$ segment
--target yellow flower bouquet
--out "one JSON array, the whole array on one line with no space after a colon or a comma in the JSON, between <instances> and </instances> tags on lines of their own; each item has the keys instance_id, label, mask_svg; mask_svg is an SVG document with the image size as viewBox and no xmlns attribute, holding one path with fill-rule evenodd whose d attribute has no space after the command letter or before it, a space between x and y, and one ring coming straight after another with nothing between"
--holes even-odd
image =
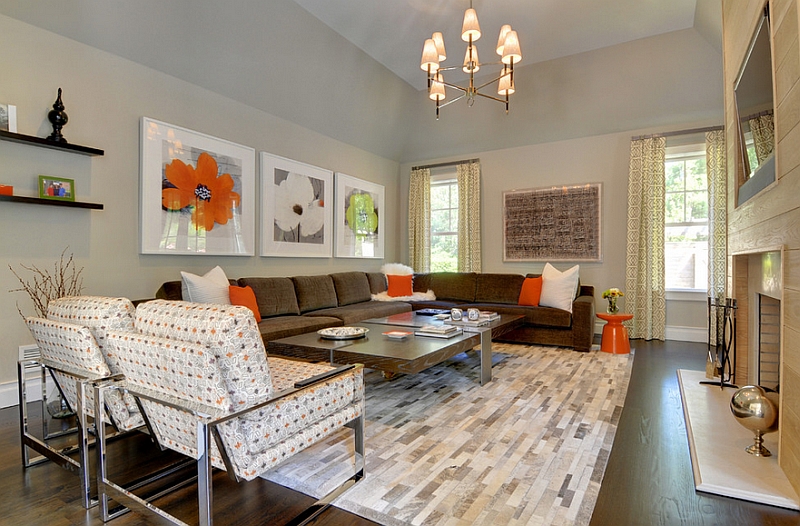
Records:
<instances>
[{"instance_id":1,"label":"yellow flower bouquet","mask_svg":"<svg viewBox=\"0 0 800 526\"><path fill-rule=\"evenodd\" d=\"M608 314L616 314L620 311L617 305L617 299L624 296L624 293L620 289L616 288L611 288L606 290L602 294L602 298L608 300L609 304L607 310Z\"/></svg>"}]
</instances>

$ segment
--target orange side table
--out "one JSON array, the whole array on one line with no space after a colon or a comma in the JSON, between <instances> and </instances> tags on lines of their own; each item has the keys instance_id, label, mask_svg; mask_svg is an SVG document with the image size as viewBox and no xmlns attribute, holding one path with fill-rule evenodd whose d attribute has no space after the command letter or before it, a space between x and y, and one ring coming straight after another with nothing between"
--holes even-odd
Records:
<instances>
[{"instance_id":1,"label":"orange side table","mask_svg":"<svg viewBox=\"0 0 800 526\"><path fill-rule=\"evenodd\" d=\"M627 328L621 323L634 318L633 314L618 314L596 313L597 317L607 322L603 328L601 344L601 351L613 354L630 354L630 343Z\"/></svg>"}]
</instances>

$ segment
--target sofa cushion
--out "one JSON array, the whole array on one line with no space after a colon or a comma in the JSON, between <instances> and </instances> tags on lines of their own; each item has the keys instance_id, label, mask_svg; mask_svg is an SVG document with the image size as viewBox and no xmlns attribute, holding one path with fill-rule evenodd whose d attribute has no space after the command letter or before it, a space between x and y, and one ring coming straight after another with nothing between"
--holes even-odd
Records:
<instances>
[{"instance_id":1,"label":"sofa cushion","mask_svg":"<svg viewBox=\"0 0 800 526\"><path fill-rule=\"evenodd\" d=\"M431 278L432 274L428 273L418 273L414 275L412 283L413 291L416 292L425 292L431 289Z\"/></svg>"},{"instance_id":2,"label":"sofa cushion","mask_svg":"<svg viewBox=\"0 0 800 526\"><path fill-rule=\"evenodd\" d=\"M222 267L216 266L202 276L187 272L181 271L182 281L182 297L185 301L189 301L199 303L230 304L229 289L229 281Z\"/></svg>"},{"instance_id":3,"label":"sofa cushion","mask_svg":"<svg viewBox=\"0 0 800 526\"><path fill-rule=\"evenodd\" d=\"M378 294L387 290L388 286L385 274L378 272L368 272L366 274L369 282L371 294Z\"/></svg>"},{"instance_id":4,"label":"sofa cushion","mask_svg":"<svg viewBox=\"0 0 800 526\"><path fill-rule=\"evenodd\" d=\"M247 278L240 278L237 283L241 286L249 286L253 289L261 316L265 318L290 314L291 315L299 315L300 311L297 300L293 281L289 278L281 277L251 277Z\"/></svg>"},{"instance_id":5,"label":"sofa cushion","mask_svg":"<svg viewBox=\"0 0 800 526\"><path fill-rule=\"evenodd\" d=\"M163 283L155 294L155 298L173 301L178 301L182 300L182 281L177 280L175 281L169 281Z\"/></svg>"},{"instance_id":6,"label":"sofa cushion","mask_svg":"<svg viewBox=\"0 0 800 526\"><path fill-rule=\"evenodd\" d=\"M519 305L528 306L538 306L540 299L543 280L540 276L535 278L525 278L520 293L518 303Z\"/></svg>"},{"instance_id":7,"label":"sofa cushion","mask_svg":"<svg viewBox=\"0 0 800 526\"><path fill-rule=\"evenodd\" d=\"M244 306L250 309L253 313L257 322L260 322L262 318L259 311L256 298L253 289L249 286L229 286L231 305L237 305Z\"/></svg>"},{"instance_id":8,"label":"sofa cushion","mask_svg":"<svg viewBox=\"0 0 800 526\"><path fill-rule=\"evenodd\" d=\"M310 332L314 332L320 329L344 325L341 319L333 317L317 316L306 316L286 315L269 318L265 318L257 324L263 341L266 342Z\"/></svg>"},{"instance_id":9,"label":"sofa cushion","mask_svg":"<svg viewBox=\"0 0 800 526\"><path fill-rule=\"evenodd\" d=\"M330 275L334 285L339 306L348 305L361 302L370 301L371 297L370 286L367 276L364 272L345 272L341 273L335 273Z\"/></svg>"},{"instance_id":10,"label":"sofa cushion","mask_svg":"<svg viewBox=\"0 0 800 526\"><path fill-rule=\"evenodd\" d=\"M387 275L388 289L388 295L391 297L407 297L412 295L413 293L412 283L413 277L412 275L392 275Z\"/></svg>"},{"instance_id":11,"label":"sofa cushion","mask_svg":"<svg viewBox=\"0 0 800 526\"><path fill-rule=\"evenodd\" d=\"M319 310L307 314L305 317L325 316L338 318L346 325L357 323L372 318L378 318L411 311L411 307L408 303L402 302L390 302L370 301L346 306Z\"/></svg>"},{"instance_id":12,"label":"sofa cushion","mask_svg":"<svg viewBox=\"0 0 800 526\"><path fill-rule=\"evenodd\" d=\"M509 304L517 304L522 286L525 279L524 276L517 274L507 274L481 273L476 275L476 292L474 301L479 302L485 302Z\"/></svg>"},{"instance_id":13,"label":"sofa cushion","mask_svg":"<svg viewBox=\"0 0 800 526\"><path fill-rule=\"evenodd\" d=\"M539 305L561 309L572 312L572 303L579 289L579 265L576 265L563 272L560 271L546 262L542 275L543 280L542 289Z\"/></svg>"},{"instance_id":14,"label":"sofa cushion","mask_svg":"<svg viewBox=\"0 0 800 526\"><path fill-rule=\"evenodd\" d=\"M316 276L299 276L291 278L294 284L298 305L301 313L305 313L311 311L325 308L338 307L337 298L335 289L332 278L328 275L320 275Z\"/></svg>"},{"instance_id":15,"label":"sofa cushion","mask_svg":"<svg viewBox=\"0 0 800 526\"><path fill-rule=\"evenodd\" d=\"M477 275L473 273L436 272L431 274L430 287L436 295L437 300L448 301L462 301L471 302L475 301L477 282Z\"/></svg>"}]
</instances>

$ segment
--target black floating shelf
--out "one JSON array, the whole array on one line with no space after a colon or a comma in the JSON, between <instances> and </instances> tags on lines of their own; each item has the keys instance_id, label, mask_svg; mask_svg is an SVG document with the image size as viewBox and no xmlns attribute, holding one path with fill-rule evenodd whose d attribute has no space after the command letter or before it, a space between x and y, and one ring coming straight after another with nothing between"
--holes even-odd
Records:
<instances>
[{"instance_id":1,"label":"black floating shelf","mask_svg":"<svg viewBox=\"0 0 800 526\"><path fill-rule=\"evenodd\" d=\"M47 199L32 197L12 195L0 195L0 201L15 202L20 203L44 205L89 209L96 210L103 210L104 206L103 204L74 201L66 201Z\"/></svg>"},{"instance_id":2,"label":"black floating shelf","mask_svg":"<svg viewBox=\"0 0 800 526\"><path fill-rule=\"evenodd\" d=\"M104 151L100 149L68 143L51 141L47 139L23 134L0 130L0 140L3 140L17 143L33 145L46 148L70 152L90 156L100 156L104 155Z\"/></svg>"}]
</instances>

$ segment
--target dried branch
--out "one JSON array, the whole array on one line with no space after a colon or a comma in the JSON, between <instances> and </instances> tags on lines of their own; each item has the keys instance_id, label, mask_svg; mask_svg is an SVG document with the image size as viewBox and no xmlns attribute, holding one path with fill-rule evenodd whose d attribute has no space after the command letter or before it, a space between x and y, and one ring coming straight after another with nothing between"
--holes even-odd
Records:
<instances>
[{"instance_id":1,"label":"dried branch","mask_svg":"<svg viewBox=\"0 0 800 526\"><path fill-rule=\"evenodd\" d=\"M59 260L54 263L53 271L43 270L34 265L28 266L20 264L21 268L31 273L30 277L26 279L18 274L10 264L9 269L21 284L21 288L8 290L10 292L26 292L31 300L37 313L41 317L46 317L48 304L51 300L67 296L79 296L83 287L83 281L81 275L83 268L76 268L72 252L65 260L65 255L69 247L66 247L62 252ZM26 317L20 308L17 301L17 308L22 318Z\"/></svg>"}]
</instances>

